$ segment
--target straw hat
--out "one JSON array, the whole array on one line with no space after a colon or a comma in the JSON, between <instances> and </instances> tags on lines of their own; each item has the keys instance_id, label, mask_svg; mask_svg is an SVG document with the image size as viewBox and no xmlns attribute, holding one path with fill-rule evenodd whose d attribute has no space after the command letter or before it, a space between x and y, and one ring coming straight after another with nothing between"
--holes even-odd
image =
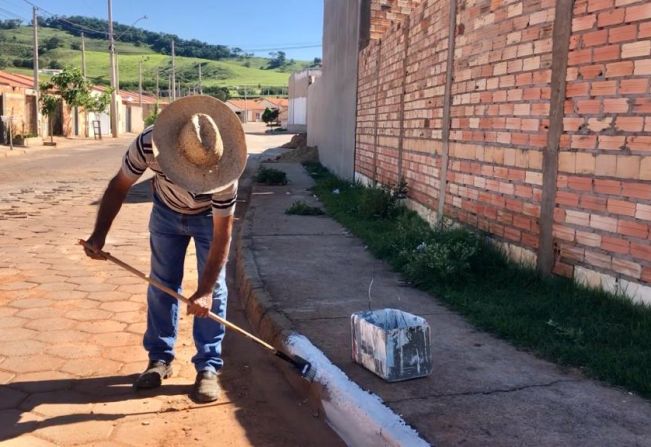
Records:
<instances>
[{"instance_id":1,"label":"straw hat","mask_svg":"<svg viewBox=\"0 0 651 447\"><path fill-rule=\"evenodd\" d=\"M178 100L165 107L156 120L153 132L153 149L155 157L166 176L175 183L193 193L206 193L223 188L238 179L245 168L247 153L244 131L238 117L222 102L210 96L189 96Z\"/></svg>"}]
</instances>

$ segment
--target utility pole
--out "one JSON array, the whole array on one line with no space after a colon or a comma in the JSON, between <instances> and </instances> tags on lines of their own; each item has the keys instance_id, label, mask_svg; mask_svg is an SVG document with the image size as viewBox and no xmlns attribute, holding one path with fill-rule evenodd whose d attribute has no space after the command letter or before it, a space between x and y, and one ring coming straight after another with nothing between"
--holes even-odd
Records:
<instances>
[{"instance_id":1,"label":"utility pole","mask_svg":"<svg viewBox=\"0 0 651 447\"><path fill-rule=\"evenodd\" d=\"M168 99L171 98L172 94L172 89L171 76L172 75L168 76L168 86L167 95Z\"/></svg>"},{"instance_id":2,"label":"utility pole","mask_svg":"<svg viewBox=\"0 0 651 447\"><path fill-rule=\"evenodd\" d=\"M201 63L199 63L198 69L199 69L198 73L199 77L199 94L201 95L203 94L202 87L202 72Z\"/></svg>"},{"instance_id":3,"label":"utility pole","mask_svg":"<svg viewBox=\"0 0 651 447\"><path fill-rule=\"evenodd\" d=\"M177 92L176 96L180 97L178 98L182 97L181 81L177 81Z\"/></svg>"},{"instance_id":4,"label":"utility pole","mask_svg":"<svg viewBox=\"0 0 651 447\"><path fill-rule=\"evenodd\" d=\"M39 56L38 33L37 12L37 8L33 5L33 77L35 98L36 120L36 130L37 136L41 135L40 126L39 97L40 95L39 78Z\"/></svg>"},{"instance_id":5,"label":"utility pole","mask_svg":"<svg viewBox=\"0 0 651 447\"><path fill-rule=\"evenodd\" d=\"M117 138L119 134L118 124L117 86L117 72L116 67L113 29L112 12L112 0L108 0L108 6L109 50L111 74L111 85L112 89L110 109L112 137Z\"/></svg>"},{"instance_id":6,"label":"utility pole","mask_svg":"<svg viewBox=\"0 0 651 447\"><path fill-rule=\"evenodd\" d=\"M85 50L85 41L84 34L82 31L81 36L81 57L82 73L84 77L85 79L87 75L86 69Z\"/></svg>"},{"instance_id":7,"label":"utility pole","mask_svg":"<svg viewBox=\"0 0 651 447\"><path fill-rule=\"evenodd\" d=\"M142 109L142 59L140 59L139 62L139 105Z\"/></svg>"},{"instance_id":8,"label":"utility pole","mask_svg":"<svg viewBox=\"0 0 651 447\"><path fill-rule=\"evenodd\" d=\"M172 100L173 102L176 98L176 88L175 67L175 47L174 40L172 40L171 45L172 66L171 83L173 88L172 93Z\"/></svg>"},{"instance_id":9,"label":"utility pole","mask_svg":"<svg viewBox=\"0 0 651 447\"><path fill-rule=\"evenodd\" d=\"M156 72L156 98L158 102L160 96L159 81L159 71L157 67Z\"/></svg>"},{"instance_id":10,"label":"utility pole","mask_svg":"<svg viewBox=\"0 0 651 447\"><path fill-rule=\"evenodd\" d=\"M244 102L245 108L245 122L248 122L248 108L247 93L247 89L245 85L244 88L244 92L245 104Z\"/></svg>"}]
</instances>

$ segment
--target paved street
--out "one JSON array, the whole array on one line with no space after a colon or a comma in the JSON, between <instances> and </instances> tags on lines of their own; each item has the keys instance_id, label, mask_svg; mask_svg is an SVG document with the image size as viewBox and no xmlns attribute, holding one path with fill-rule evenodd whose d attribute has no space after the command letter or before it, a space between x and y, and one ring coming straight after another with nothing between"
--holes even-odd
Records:
<instances>
[{"instance_id":1,"label":"paved street","mask_svg":"<svg viewBox=\"0 0 651 447\"><path fill-rule=\"evenodd\" d=\"M111 264L86 258L76 240L87 237L95 219L96 205L110 176L116 171L128 139L75 148L46 150L0 160L0 362L0 446L94 445L172 446L177 445L252 446L340 446L340 441L313 410L287 384L269 355L253 344L230 333L225 342L225 369L220 379L225 394L217 403L199 406L187 398L195 373L189 361L194 351L191 335L191 319L182 315L174 377L157 391L135 394L130 383L147 362L140 342L145 325L145 283ZM149 271L147 220L150 206L149 181L134 186L107 240L106 250L142 270ZM251 153L288 141L289 136L252 135L249 144ZM186 264L185 291L191 292L196 284L196 260L191 247ZM231 292L228 318L247 327L235 294Z\"/></svg>"}]
</instances>

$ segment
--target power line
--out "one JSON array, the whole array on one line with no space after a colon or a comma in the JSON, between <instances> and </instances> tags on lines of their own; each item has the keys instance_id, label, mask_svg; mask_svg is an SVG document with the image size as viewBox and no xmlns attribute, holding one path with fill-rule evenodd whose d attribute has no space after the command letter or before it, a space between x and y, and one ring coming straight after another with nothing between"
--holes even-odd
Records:
<instances>
[{"instance_id":1,"label":"power line","mask_svg":"<svg viewBox=\"0 0 651 447\"><path fill-rule=\"evenodd\" d=\"M67 23L81 31L90 32L96 34L105 35L108 33L105 31L101 31L81 25L77 24L66 19L59 15L41 7L34 3L29 0L22 0L33 7L35 7L39 10L44 12L51 16L52 16L61 21Z\"/></svg>"},{"instance_id":2,"label":"power line","mask_svg":"<svg viewBox=\"0 0 651 447\"><path fill-rule=\"evenodd\" d=\"M301 49L314 48L318 48L322 47L322 44L316 44L312 45L291 46L283 47L269 48L247 49L243 49L243 51L248 52L270 51L279 50L286 50Z\"/></svg>"}]
</instances>

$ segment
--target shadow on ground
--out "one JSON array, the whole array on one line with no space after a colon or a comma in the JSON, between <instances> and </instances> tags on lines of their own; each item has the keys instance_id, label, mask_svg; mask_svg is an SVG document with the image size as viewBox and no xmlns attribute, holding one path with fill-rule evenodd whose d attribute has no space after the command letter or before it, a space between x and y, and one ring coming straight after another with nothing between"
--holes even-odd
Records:
<instances>
[{"instance_id":1,"label":"shadow on ground","mask_svg":"<svg viewBox=\"0 0 651 447\"><path fill-rule=\"evenodd\" d=\"M187 408L170 408L153 411L97 412L102 404L140 400L163 396L186 396L191 390L191 384L168 384L152 390L134 391L132 384L138 375L114 376L87 378L14 382L9 385L0 386L0 396L11 396L17 393L28 393L25 398L14 407L0 412L0 442L44 428L90 421L113 421L129 416L139 416L186 410ZM55 414L57 410L47 409L42 420L23 420L26 415L39 407L46 407L78 406L79 413ZM231 402L218 402L207 406L227 405Z\"/></svg>"}]
</instances>

